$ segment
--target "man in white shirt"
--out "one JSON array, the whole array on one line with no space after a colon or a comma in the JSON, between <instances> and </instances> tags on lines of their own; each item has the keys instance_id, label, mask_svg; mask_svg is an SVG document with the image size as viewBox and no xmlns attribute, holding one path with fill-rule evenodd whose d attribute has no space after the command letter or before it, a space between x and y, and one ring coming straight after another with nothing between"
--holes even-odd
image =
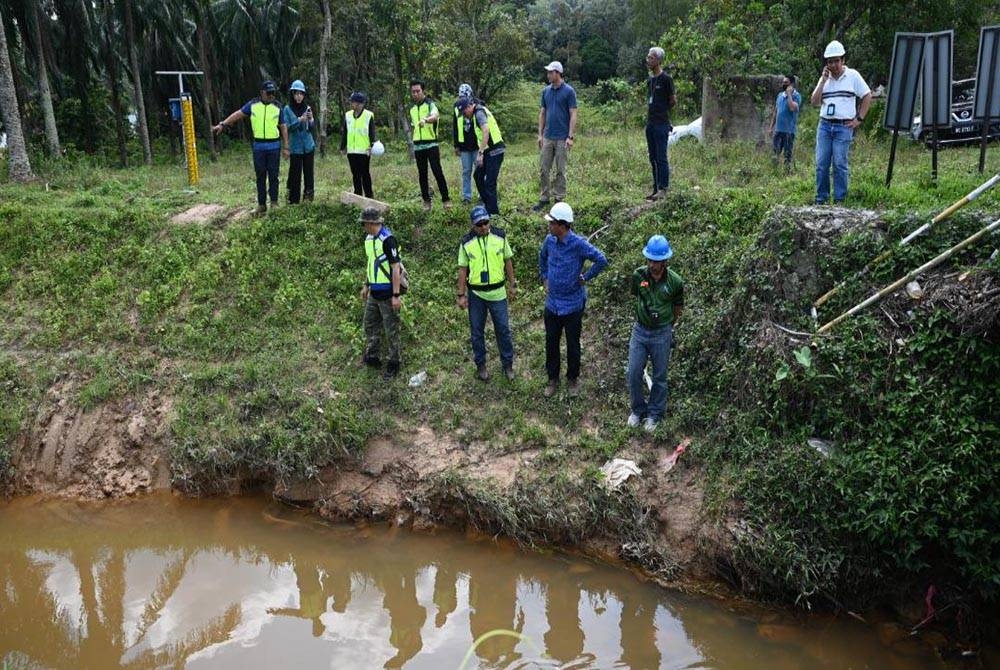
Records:
<instances>
[{"instance_id":1,"label":"man in white shirt","mask_svg":"<svg viewBox=\"0 0 1000 670\"><path fill-rule=\"evenodd\" d=\"M839 41L834 40L827 45L824 55L826 65L811 95L811 103L820 107L820 117L816 141L816 204L827 204L830 194L830 170L832 162L833 174L833 204L841 204L846 196L848 188L848 155L855 131L863 122L870 106L872 97L870 88L858 72L845 66L845 49Z\"/></svg>"}]
</instances>

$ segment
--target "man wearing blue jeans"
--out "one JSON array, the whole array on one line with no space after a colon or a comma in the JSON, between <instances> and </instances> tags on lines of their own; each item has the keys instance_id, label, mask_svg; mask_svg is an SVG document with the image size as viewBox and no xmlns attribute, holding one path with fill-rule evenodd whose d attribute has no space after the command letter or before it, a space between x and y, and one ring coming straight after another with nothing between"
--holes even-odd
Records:
<instances>
[{"instance_id":1,"label":"man wearing blue jeans","mask_svg":"<svg viewBox=\"0 0 1000 670\"><path fill-rule=\"evenodd\" d=\"M768 131L773 134L773 153L776 161L783 153L786 171L791 171L793 149L801 101L801 95L795 88L795 79L793 74L782 77L781 91L777 96L774 109L771 114Z\"/></svg>"},{"instance_id":2,"label":"man wearing blue jeans","mask_svg":"<svg viewBox=\"0 0 1000 670\"><path fill-rule=\"evenodd\" d=\"M652 47L647 54L646 61L650 74L647 84L648 90L646 136L647 145L653 176L653 190L645 199L656 200L665 196L669 183L668 140L672 127L670 123L669 111L677 102L674 86L671 78L662 68L665 55L663 48Z\"/></svg>"},{"instance_id":3,"label":"man wearing blue jeans","mask_svg":"<svg viewBox=\"0 0 1000 670\"><path fill-rule=\"evenodd\" d=\"M211 129L218 134L243 118L250 118L253 135L253 162L256 176L257 198L258 206L256 212L260 214L267 212L267 199L269 195L271 206L278 204L278 181L281 149L289 150L289 142L287 128L281 117L282 111L275 98L277 87L273 81L268 80L261 83L260 96L248 102Z\"/></svg>"},{"instance_id":4,"label":"man wearing blue jeans","mask_svg":"<svg viewBox=\"0 0 1000 670\"><path fill-rule=\"evenodd\" d=\"M667 268L666 262L674 254L665 236L653 235L643 250L647 265L637 268L632 274L630 292L635 298L636 321L630 338L627 377L630 396L630 414L627 421L629 427L636 428L645 418L644 429L653 433L665 414L668 394L667 371L673 340L673 329L681 315L684 301L682 278L675 272ZM644 376L647 360L652 364L652 383L647 400Z\"/></svg>"},{"instance_id":5,"label":"man wearing blue jeans","mask_svg":"<svg viewBox=\"0 0 1000 670\"><path fill-rule=\"evenodd\" d=\"M486 363L485 328L487 312L491 316L500 356L503 373L508 380L514 380L513 362L514 350L509 322L508 299L515 299L516 284L512 260L513 254L504 230L500 228L491 228L490 216L485 207L477 206L470 213L472 228L461 240L458 255L457 305L462 309L468 309L473 353L478 379L485 382L490 378Z\"/></svg>"},{"instance_id":6,"label":"man wearing blue jeans","mask_svg":"<svg viewBox=\"0 0 1000 670\"><path fill-rule=\"evenodd\" d=\"M471 121L474 127L474 133L477 144L476 166L473 177L484 206L490 215L499 215L498 180L505 153L505 146L499 126L492 112L485 106L470 98L461 98L457 104L461 111L463 118Z\"/></svg>"},{"instance_id":7,"label":"man wearing blue jeans","mask_svg":"<svg viewBox=\"0 0 1000 670\"><path fill-rule=\"evenodd\" d=\"M459 86L459 97L454 107L454 115L453 136L456 156L460 157L462 169L462 204L470 204L472 200L472 175L475 167L478 154L478 148L472 120L464 116L459 106L459 102L464 99L474 99L473 90L470 84L464 83Z\"/></svg>"},{"instance_id":8,"label":"man wearing blue jeans","mask_svg":"<svg viewBox=\"0 0 1000 670\"><path fill-rule=\"evenodd\" d=\"M816 204L827 204L830 196L830 174L832 163L834 204L841 204L847 195L849 166L848 157L855 131L863 122L871 103L871 90L859 73L845 65L845 49L839 41L834 40L829 43L824 52L825 66L810 99L811 103L820 107L820 117L816 141Z\"/></svg>"}]
</instances>

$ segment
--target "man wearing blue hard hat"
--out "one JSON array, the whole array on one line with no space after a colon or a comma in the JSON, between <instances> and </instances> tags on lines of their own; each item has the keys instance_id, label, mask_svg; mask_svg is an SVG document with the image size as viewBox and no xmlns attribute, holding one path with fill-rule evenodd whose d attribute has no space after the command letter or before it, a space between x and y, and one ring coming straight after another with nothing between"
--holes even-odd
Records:
<instances>
[{"instance_id":1,"label":"man wearing blue hard hat","mask_svg":"<svg viewBox=\"0 0 1000 670\"><path fill-rule=\"evenodd\" d=\"M508 298L515 299L516 284L512 259L513 254L504 230L490 225L490 215L484 206L476 206L470 213L472 229L462 238L458 252L457 304L462 309L468 309L471 335L471 341L478 380L487 381L490 375L486 366L485 328L487 312L492 319L504 376L511 381L515 378L513 367L514 347L509 323Z\"/></svg>"},{"instance_id":2,"label":"man wearing blue hard hat","mask_svg":"<svg viewBox=\"0 0 1000 670\"><path fill-rule=\"evenodd\" d=\"M644 430L653 433L665 414L668 394L667 371L673 340L673 329L680 318L683 306L683 281L677 273L666 266L674 252L664 235L653 235L642 250L647 263L634 271L631 279L630 292L635 298L636 321L630 338L627 377L630 396L630 414L627 421L628 426L634 428L644 421ZM647 398L644 376L647 360L652 364L652 384Z\"/></svg>"}]
</instances>

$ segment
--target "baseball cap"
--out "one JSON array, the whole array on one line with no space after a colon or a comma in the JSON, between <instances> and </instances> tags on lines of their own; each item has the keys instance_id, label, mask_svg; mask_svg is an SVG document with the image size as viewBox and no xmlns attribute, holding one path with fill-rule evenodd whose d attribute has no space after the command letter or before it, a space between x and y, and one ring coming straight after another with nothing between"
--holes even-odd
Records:
<instances>
[{"instance_id":1,"label":"baseball cap","mask_svg":"<svg viewBox=\"0 0 1000 670\"><path fill-rule=\"evenodd\" d=\"M558 61L553 61L544 67L546 71L556 71L562 74L563 72L563 65Z\"/></svg>"}]
</instances>

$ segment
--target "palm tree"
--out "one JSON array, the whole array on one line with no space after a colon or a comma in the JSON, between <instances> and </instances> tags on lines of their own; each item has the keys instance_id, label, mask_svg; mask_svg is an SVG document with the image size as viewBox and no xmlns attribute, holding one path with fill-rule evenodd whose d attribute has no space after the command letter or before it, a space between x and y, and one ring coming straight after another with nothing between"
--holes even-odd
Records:
<instances>
[{"instance_id":1,"label":"palm tree","mask_svg":"<svg viewBox=\"0 0 1000 670\"><path fill-rule=\"evenodd\" d=\"M42 18L43 14L39 12L39 0L27 0L29 8L29 21L31 25L37 66L37 75L40 105L43 113L46 140L49 155L56 158L61 154L59 137L52 100L52 96L46 60L46 50L42 30Z\"/></svg>"},{"instance_id":2,"label":"palm tree","mask_svg":"<svg viewBox=\"0 0 1000 670\"><path fill-rule=\"evenodd\" d=\"M144 99L142 81L135 35L132 5L132 0L122 0L122 7L124 18L126 42L130 67L132 71L134 98L136 109L138 125L138 131L142 145L144 161L147 165L152 165L152 155Z\"/></svg>"},{"instance_id":3,"label":"palm tree","mask_svg":"<svg viewBox=\"0 0 1000 670\"><path fill-rule=\"evenodd\" d=\"M34 178L27 152L18 109L18 102L15 89L4 24L3 13L0 9L0 114L3 118L8 138L9 161L9 173L11 181L20 182L26 182Z\"/></svg>"}]
</instances>

